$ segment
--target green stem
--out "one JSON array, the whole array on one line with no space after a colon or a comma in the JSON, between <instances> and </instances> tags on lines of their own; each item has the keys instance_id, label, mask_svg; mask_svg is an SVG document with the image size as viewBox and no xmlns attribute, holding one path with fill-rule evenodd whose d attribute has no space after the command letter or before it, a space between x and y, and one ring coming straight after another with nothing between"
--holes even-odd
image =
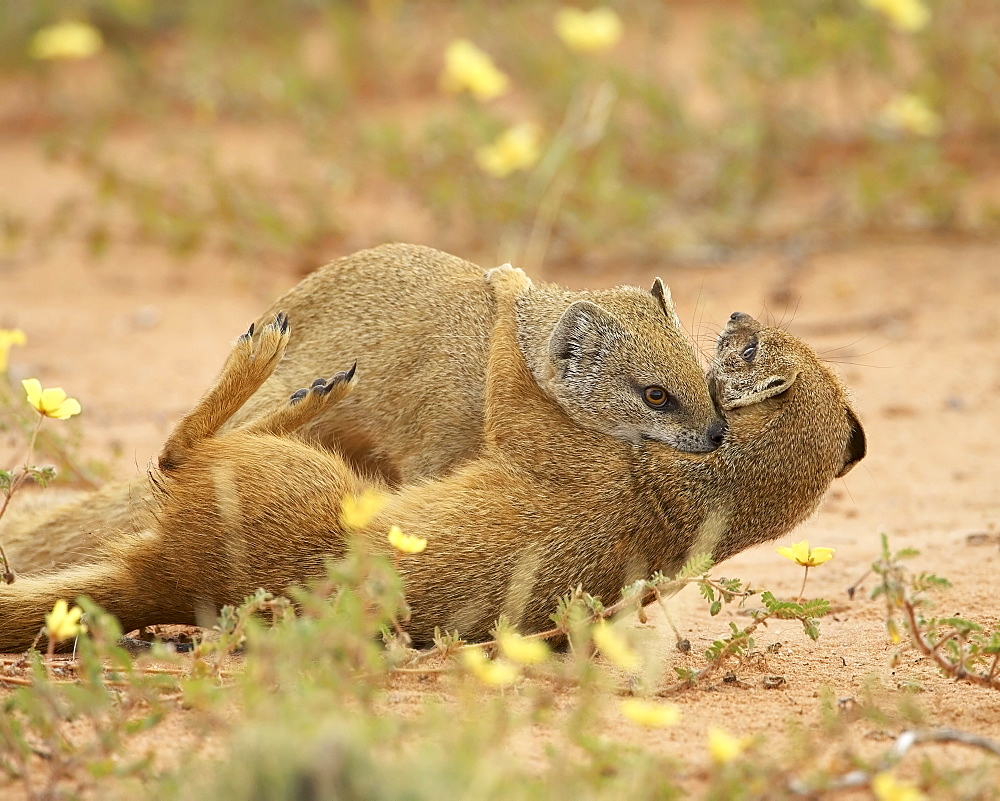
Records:
<instances>
[{"instance_id":1,"label":"green stem","mask_svg":"<svg viewBox=\"0 0 1000 801\"><path fill-rule=\"evenodd\" d=\"M33 451L39 430L44 416L40 414L30 438L22 469L19 475L12 480L6 491L3 504L0 508L0 519L2 519L14 494L24 482L29 474L29 468ZM8 584L12 584L15 579L15 575L11 568L5 551L0 542L0 559L3 565L3 581Z\"/></svg>"}]
</instances>

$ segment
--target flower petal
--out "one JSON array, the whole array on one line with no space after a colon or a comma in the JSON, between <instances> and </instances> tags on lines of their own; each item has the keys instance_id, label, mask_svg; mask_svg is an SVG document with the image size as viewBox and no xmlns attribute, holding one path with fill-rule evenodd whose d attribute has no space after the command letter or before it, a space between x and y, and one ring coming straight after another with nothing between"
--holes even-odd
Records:
<instances>
[{"instance_id":1,"label":"flower petal","mask_svg":"<svg viewBox=\"0 0 1000 801\"><path fill-rule=\"evenodd\" d=\"M681 715L679 707L673 704L661 703L638 698L629 698L622 701L620 707L622 714L631 721L647 728L664 728L675 725L679 722Z\"/></svg>"},{"instance_id":2,"label":"flower petal","mask_svg":"<svg viewBox=\"0 0 1000 801\"><path fill-rule=\"evenodd\" d=\"M549 648L540 640L527 638L515 633L501 635L499 642L500 649L504 656L513 661L524 665L538 664L546 661L549 655Z\"/></svg>"},{"instance_id":3,"label":"flower petal","mask_svg":"<svg viewBox=\"0 0 1000 801\"><path fill-rule=\"evenodd\" d=\"M42 393L42 389L39 379L30 378L28 379L23 379L21 383L26 393L28 402L37 410L42 411L39 407L39 401Z\"/></svg>"},{"instance_id":4,"label":"flower petal","mask_svg":"<svg viewBox=\"0 0 1000 801\"><path fill-rule=\"evenodd\" d=\"M714 762L721 765L735 760L745 751L752 741L751 737L737 737L721 728L712 726L708 729L707 734L709 752Z\"/></svg>"},{"instance_id":5,"label":"flower petal","mask_svg":"<svg viewBox=\"0 0 1000 801\"><path fill-rule=\"evenodd\" d=\"M602 620L593 626L592 635L594 643L610 662L621 669L628 671L635 671L641 667L641 661L638 655L629 646L626 640L615 630L613 626Z\"/></svg>"},{"instance_id":6,"label":"flower petal","mask_svg":"<svg viewBox=\"0 0 1000 801\"><path fill-rule=\"evenodd\" d=\"M389 543L400 552L410 554L415 554L424 551L427 545L427 540L416 536L405 534L397 525L391 526L387 536Z\"/></svg>"}]
</instances>

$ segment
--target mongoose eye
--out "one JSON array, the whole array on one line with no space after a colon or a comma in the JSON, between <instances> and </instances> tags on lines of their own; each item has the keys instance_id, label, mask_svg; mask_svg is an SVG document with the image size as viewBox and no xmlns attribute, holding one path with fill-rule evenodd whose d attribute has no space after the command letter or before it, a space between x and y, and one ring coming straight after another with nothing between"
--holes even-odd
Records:
<instances>
[{"instance_id":1,"label":"mongoose eye","mask_svg":"<svg viewBox=\"0 0 1000 801\"><path fill-rule=\"evenodd\" d=\"M754 337L748 344L741 353L743 360L750 363L754 358L756 354L758 346L758 340Z\"/></svg>"},{"instance_id":2,"label":"mongoose eye","mask_svg":"<svg viewBox=\"0 0 1000 801\"><path fill-rule=\"evenodd\" d=\"M654 385L645 388L643 392L644 400L649 407L656 409L661 409L670 402L671 398L668 392L662 386Z\"/></svg>"}]
</instances>

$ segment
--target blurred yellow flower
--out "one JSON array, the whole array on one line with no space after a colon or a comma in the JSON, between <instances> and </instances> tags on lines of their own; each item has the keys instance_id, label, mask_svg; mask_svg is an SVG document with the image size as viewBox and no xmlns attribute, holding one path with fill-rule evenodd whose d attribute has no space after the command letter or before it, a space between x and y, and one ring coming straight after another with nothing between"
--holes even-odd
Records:
<instances>
[{"instance_id":1,"label":"blurred yellow flower","mask_svg":"<svg viewBox=\"0 0 1000 801\"><path fill-rule=\"evenodd\" d=\"M626 641L613 627L605 621L601 620L593 627L592 634L594 643L605 657L614 665L624 670L635 671L641 666L641 661L638 655L631 649Z\"/></svg>"},{"instance_id":2,"label":"blurred yellow flower","mask_svg":"<svg viewBox=\"0 0 1000 801\"><path fill-rule=\"evenodd\" d=\"M638 698L628 698L621 702L620 708L623 715L634 723L649 728L665 728L675 725L679 722L681 715L679 707L673 704L660 703Z\"/></svg>"},{"instance_id":3,"label":"blurred yellow flower","mask_svg":"<svg viewBox=\"0 0 1000 801\"><path fill-rule=\"evenodd\" d=\"M0 375L6 374L8 366L10 348L15 345L26 345L26 337L24 332L19 329L0 329Z\"/></svg>"},{"instance_id":4,"label":"blurred yellow flower","mask_svg":"<svg viewBox=\"0 0 1000 801\"><path fill-rule=\"evenodd\" d=\"M880 121L888 128L921 136L932 137L941 132L942 124L939 115L929 108L922 98L913 94L900 94L891 100L883 109L880 115Z\"/></svg>"},{"instance_id":5,"label":"blurred yellow flower","mask_svg":"<svg viewBox=\"0 0 1000 801\"><path fill-rule=\"evenodd\" d=\"M926 797L913 783L897 781L890 773L883 772L875 775L871 783L872 790L877 801L923 801Z\"/></svg>"},{"instance_id":6,"label":"blurred yellow flower","mask_svg":"<svg viewBox=\"0 0 1000 801\"><path fill-rule=\"evenodd\" d=\"M746 750L752 742L752 737L736 737L721 728L712 726L707 731L708 750L713 761L720 765L726 764L740 757Z\"/></svg>"},{"instance_id":7,"label":"blurred yellow flower","mask_svg":"<svg viewBox=\"0 0 1000 801\"><path fill-rule=\"evenodd\" d=\"M352 529L363 529L370 523L387 502L387 497L382 493L372 489L365 489L360 496L348 495L342 500L340 516L340 521L344 527Z\"/></svg>"},{"instance_id":8,"label":"blurred yellow flower","mask_svg":"<svg viewBox=\"0 0 1000 801\"><path fill-rule=\"evenodd\" d=\"M549 649L542 640L526 638L516 633L508 633L500 636L499 641L500 650L503 655L514 662L526 665L538 664L546 661L549 655Z\"/></svg>"},{"instance_id":9,"label":"blurred yellow flower","mask_svg":"<svg viewBox=\"0 0 1000 801\"><path fill-rule=\"evenodd\" d=\"M403 553L410 554L416 554L424 551L427 545L427 540L416 536L405 534L397 525L392 525L389 530L387 537L390 544L397 550Z\"/></svg>"},{"instance_id":10,"label":"blurred yellow flower","mask_svg":"<svg viewBox=\"0 0 1000 801\"><path fill-rule=\"evenodd\" d=\"M503 661L487 659L482 648L463 648L462 655L463 663L481 682L489 686L502 687L516 682L520 677L520 672L516 665Z\"/></svg>"},{"instance_id":11,"label":"blurred yellow flower","mask_svg":"<svg viewBox=\"0 0 1000 801\"><path fill-rule=\"evenodd\" d=\"M607 50L615 46L622 37L623 27L620 17L611 9L607 7L596 8L588 12L574 7L564 7L557 12L555 18L555 29L557 34L567 47L578 52L589 53Z\"/></svg>"},{"instance_id":12,"label":"blurred yellow flower","mask_svg":"<svg viewBox=\"0 0 1000 801\"><path fill-rule=\"evenodd\" d=\"M532 123L521 123L507 129L491 144L478 148L474 154L478 166L486 172L496 177L504 177L515 171L529 168L537 162L540 156L540 132L538 126Z\"/></svg>"},{"instance_id":13,"label":"blurred yellow flower","mask_svg":"<svg viewBox=\"0 0 1000 801\"><path fill-rule=\"evenodd\" d=\"M459 39L450 43L445 52L445 65L440 84L446 91L455 92L469 91L477 100L486 101L498 97L506 92L509 84L509 78L495 66L490 56L467 39Z\"/></svg>"},{"instance_id":14,"label":"blurred yellow flower","mask_svg":"<svg viewBox=\"0 0 1000 801\"><path fill-rule=\"evenodd\" d=\"M31 39L29 51L33 58L43 60L67 60L87 58L99 52L103 46L103 39L100 31L87 23L76 21L64 21L39 29Z\"/></svg>"},{"instance_id":15,"label":"blurred yellow flower","mask_svg":"<svg viewBox=\"0 0 1000 801\"><path fill-rule=\"evenodd\" d=\"M930 11L922 0L862 0L867 6L881 13L891 21L898 29L908 32L916 32L926 27L930 20Z\"/></svg>"},{"instance_id":16,"label":"blurred yellow flower","mask_svg":"<svg viewBox=\"0 0 1000 801\"><path fill-rule=\"evenodd\" d=\"M68 398L63 388L53 388L43 389L37 379L32 378L22 380L22 385L26 393L28 402L43 416L59 419L66 419L81 412L81 406L76 399Z\"/></svg>"},{"instance_id":17,"label":"blurred yellow flower","mask_svg":"<svg viewBox=\"0 0 1000 801\"><path fill-rule=\"evenodd\" d=\"M823 547L810 548L807 539L788 547L788 546L781 547L776 550L778 554L805 567L814 567L832 559L835 549Z\"/></svg>"},{"instance_id":18,"label":"blurred yellow flower","mask_svg":"<svg viewBox=\"0 0 1000 801\"><path fill-rule=\"evenodd\" d=\"M77 606L70 608L64 599L59 599L55 604L51 612L46 615L45 620L46 633L50 641L57 643L77 636L86 629L80 622L83 610Z\"/></svg>"}]
</instances>

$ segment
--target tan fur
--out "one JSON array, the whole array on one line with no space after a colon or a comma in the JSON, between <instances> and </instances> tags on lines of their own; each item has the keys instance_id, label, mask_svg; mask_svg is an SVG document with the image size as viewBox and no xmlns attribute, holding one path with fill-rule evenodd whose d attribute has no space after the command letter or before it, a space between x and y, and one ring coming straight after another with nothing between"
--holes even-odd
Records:
<instances>
[{"instance_id":1,"label":"tan fur","mask_svg":"<svg viewBox=\"0 0 1000 801\"><path fill-rule=\"evenodd\" d=\"M273 305L256 323L258 330L282 310L292 318L296 333L270 378L229 418L225 431L268 412L331 365L359 361L360 377L355 391L332 413L326 409L306 424L302 432L364 472L396 485L443 475L478 454L483 444L483 403L488 345L495 318L495 303L478 266L433 249L409 245L389 245L350 255L313 273ZM531 286L517 301L517 338L539 385L580 427L635 442L649 437L691 452L712 450L724 430L709 396L693 350L682 329L666 287L657 278L652 291L623 286L612 290L572 292L553 285ZM15 569L21 574L75 563L99 543L150 526L150 497L144 480L109 487L58 511L20 517L0 530ZM647 385L662 385L675 399L670 409L652 410L642 401L641 392Z\"/></svg>"},{"instance_id":2,"label":"tan fur","mask_svg":"<svg viewBox=\"0 0 1000 801\"><path fill-rule=\"evenodd\" d=\"M539 387L517 342L516 306L526 287L520 271L504 269L487 274L499 305L488 357L485 390L485 441L480 455L440 480L416 483L394 493L370 529L367 545L378 552L390 550L383 534L391 523L429 540L426 552L396 558L413 614L406 627L418 645L428 644L435 626L457 630L468 639L484 638L502 611L524 632L545 628L557 598L576 584L612 603L625 585L658 569L671 574L694 552L709 547L717 560L784 533L812 512L829 483L864 456L864 435L839 382L806 346L780 330L762 327L746 315L734 316L721 337L710 381L727 412L730 428L724 444L712 453L687 454L655 441L628 442L581 428ZM217 434L219 392L214 390L181 423L163 450L173 455L162 476L158 527L151 534L122 541L102 560L0 587L0 650L27 647L55 599L87 594L120 618L126 630L158 622L191 622L264 586L274 592L324 576L323 559L343 555L346 541L337 517L343 497L370 485L342 457L293 437L273 435L312 414L326 415L351 384L342 373L326 396L311 390L306 407L281 407L259 423ZM240 396L253 392L261 374L253 364L269 360L288 338L279 321L267 327L253 348L241 339L215 387ZM788 384L779 395L760 389L776 376ZM757 343L752 360L745 359L750 341ZM755 403L740 404L744 387Z\"/></svg>"}]
</instances>

